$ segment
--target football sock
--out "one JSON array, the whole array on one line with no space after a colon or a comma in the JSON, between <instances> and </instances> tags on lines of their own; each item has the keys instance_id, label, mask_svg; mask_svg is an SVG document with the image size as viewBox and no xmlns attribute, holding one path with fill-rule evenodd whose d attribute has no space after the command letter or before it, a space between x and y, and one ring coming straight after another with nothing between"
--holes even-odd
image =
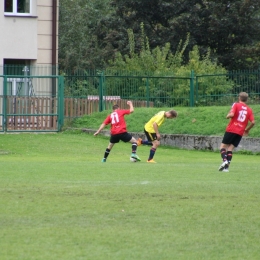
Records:
<instances>
[{"instance_id":1,"label":"football sock","mask_svg":"<svg viewBox=\"0 0 260 260\"><path fill-rule=\"evenodd\" d=\"M224 160L222 161L226 161L227 159L227 155L225 147L224 149L223 147L220 151L222 159Z\"/></svg>"},{"instance_id":2,"label":"football sock","mask_svg":"<svg viewBox=\"0 0 260 260\"><path fill-rule=\"evenodd\" d=\"M132 143L132 153L136 153L137 147L137 143Z\"/></svg>"},{"instance_id":3,"label":"football sock","mask_svg":"<svg viewBox=\"0 0 260 260\"><path fill-rule=\"evenodd\" d=\"M154 159L153 158L156 151L156 149L152 147L150 150L150 154L148 160Z\"/></svg>"},{"instance_id":4,"label":"football sock","mask_svg":"<svg viewBox=\"0 0 260 260\"><path fill-rule=\"evenodd\" d=\"M152 142L150 142L147 140L142 140L142 145L147 145L152 146Z\"/></svg>"},{"instance_id":5,"label":"football sock","mask_svg":"<svg viewBox=\"0 0 260 260\"><path fill-rule=\"evenodd\" d=\"M107 148L105 152L104 156L105 160L108 156L110 152L110 149Z\"/></svg>"},{"instance_id":6,"label":"football sock","mask_svg":"<svg viewBox=\"0 0 260 260\"><path fill-rule=\"evenodd\" d=\"M227 160L229 164L230 164L230 163L232 159L232 151L228 151L227 154Z\"/></svg>"}]
</instances>

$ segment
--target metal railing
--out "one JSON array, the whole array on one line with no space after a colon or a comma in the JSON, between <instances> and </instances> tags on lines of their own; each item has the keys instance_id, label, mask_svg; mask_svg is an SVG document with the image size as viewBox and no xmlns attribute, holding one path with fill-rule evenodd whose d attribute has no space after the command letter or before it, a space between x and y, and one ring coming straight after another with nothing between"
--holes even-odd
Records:
<instances>
[{"instance_id":1,"label":"metal railing","mask_svg":"<svg viewBox=\"0 0 260 260\"><path fill-rule=\"evenodd\" d=\"M211 74L197 75L192 71L185 75L181 76L177 76L169 72L164 74L156 75L150 72L140 71L110 70L112 69L100 70L92 70L60 71L55 66L55 70L64 80L64 114L65 118L72 118L111 108L113 104L121 102L123 106L126 100L133 100L136 107L162 107L185 106L193 107L196 106L210 106L229 105L236 101L238 93L242 91L249 93L250 98L249 103L254 104L258 104L260 95L260 70L236 71L232 71L222 74ZM46 94L45 90L54 84L50 81L44 85L33 79L33 75L47 76L53 73L53 66L32 66L28 67L12 65L8 65L0 68L8 77L7 82L12 84L13 88L8 91L16 92L16 96L20 93L26 93L31 96L33 91L38 97ZM28 77L27 88L21 86ZM17 75L13 78L9 75Z\"/></svg>"},{"instance_id":2,"label":"metal railing","mask_svg":"<svg viewBox=\"0 0 260 260\"><path fill-rule=\"evenodd\" d=\"M248 92L250 97L250 103L259 103L260 91L260 70L254 71L242 71L228 72L224 74L201 75L197 75L192 71L187 75L182 77L172 76L154 76L148 73L141 72L113 71L110 70L106 71L83 71L68 75L64 72L65 84L65 98L71 98L76 102L83 99L85 103L93 103L93 108L91 112L101 111L110 107L107 101L107 99L116 104L118 97L123 100L131 99L135 102L137 106L169 107L178 106L187 106L192 107L196 106L229 105L233 103L237 100L238 93L242 91ZM97 98L91 102L93 96Z\"/></svg>"},{"instance_id":3,"label":"metal railing","mask_svg":"<svg viewBox=\"0 0 260 260\"><path fill-rule=\"evenodd\" d=\"M63 77L57 76L40 76L4 75L0 76L0 101L0 131L10 132L11 131L41 131L39 132L48 131L60 131L63 124L64 116L64 107L63 109L64 101L64 82ZM56 91L52 91L54 87Z\"/></svg>"}]
</instances>

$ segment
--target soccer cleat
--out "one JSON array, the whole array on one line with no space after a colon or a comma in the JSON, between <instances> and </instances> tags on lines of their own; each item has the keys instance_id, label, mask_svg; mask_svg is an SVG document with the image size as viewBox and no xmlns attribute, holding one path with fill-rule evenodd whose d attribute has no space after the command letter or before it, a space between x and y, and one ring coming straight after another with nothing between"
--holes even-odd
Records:
<instances>
[{"instance_id":1,"label":"soccer cleat","mask_svg":"<svg viewBox=\"0 0 260 260\"><path fill-rule=\"evenodd\" d=\"M229 172L228 168L226 168L221 171L223 172Z\"/></svg>"},{"instance_id":2,"label":"soccer cleat","mask_svg":"<svg viewBox=\"0 0 260 260\"><path fill-rule=\"evenodd\" d=\"M142 139L140 138L138 138L137 143L137 144L139 147L142 143Z\"/></svg>"},{"instance_id":3,"label":"soccer cleat","mask_svg":"<svg viewBox=\"0 0 260 260\"><path fill-rule=\"evenodd\" d=\"M151 160L147 160L148 163L156 163L152 158Z\"/></svg>"},{"instance_id":4,"label":"soccer cleat","mask_svg":"<svg viewBox=\"0 0 260 260\"><path fill-rule=\"evenodd\" d=\"M137 161L141 161L141 160L137 154L132 153L131 156L131 158L133 158L137 160Z\"/></svg>"},{"instance_id":5,"label":"soccer cleat","mask_svg":"<svg viewBox=\"0 0 260 260\"><path fill-rule=\"evenodd\" d=\"M101 162L106 162L106 158L103 158Z\"/></svg>"},{"instance_id":6,"label":"soccer cleat","mask_svg":"<svg viewBox=\"0 0 260 260\"><path fill-rule=\"evenodd\" d=\"M222 161L224 162L220 165L219 170L219 171L223 171L226 167L228 165L228 161L226 160L227 161Z\"/></svg>"}]
</instances>

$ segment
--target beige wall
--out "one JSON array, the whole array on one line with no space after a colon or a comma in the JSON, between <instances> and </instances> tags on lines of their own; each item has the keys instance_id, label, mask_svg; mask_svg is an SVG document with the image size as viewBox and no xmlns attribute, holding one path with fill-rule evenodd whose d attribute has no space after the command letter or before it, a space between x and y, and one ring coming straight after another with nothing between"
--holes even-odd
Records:
<instances>
[{"instance_id":1,"label":"beige wall","mask_svg":"<svg viewBox=\"0 0 260 260\"><path fill-rule=\"evenodd\" d=\"M3 65L3 59L23 59L32 60L32 65L51 65L52 61L52 0L32 0L32 13L31 17L23 16L24 17L16 16L10 16L4 15L4 7L3 0L0 0L0 30L1 34L0 47L0 66ZM58 20L57 22L57 51L58 49ZM60 2L57 0L57 7ZM57 15L57 21L58 19L58 13ZM56 58L57 62L58 58Z\"/></svg>"},{"instance_id":2,"label":"beige wall","mask_svg":"<svg viewBox=\"0 0 260 260\"><path fill-rule=\"evenodd\" d=\"M48 65L52 63L52 4L53 0L37 0L37 6L38 20L37 33L38 49L38 53L37 64L46 65ZM56 39L57 41L56 50L57 56L56 54L56 59L58 62L58 20L57 22L57 34ZM58 13L57 15L57 21L58 19ZM58 6L58 2L57 0L57 4Z\"/></svg>"}]
</instances>

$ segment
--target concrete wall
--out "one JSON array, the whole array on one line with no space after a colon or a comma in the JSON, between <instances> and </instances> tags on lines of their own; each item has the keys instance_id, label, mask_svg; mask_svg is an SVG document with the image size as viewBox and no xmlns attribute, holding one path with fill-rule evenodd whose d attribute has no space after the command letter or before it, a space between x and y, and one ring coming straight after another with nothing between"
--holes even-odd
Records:
<instances>
[{"instance_id":1,"label":"concrete wall","mask_svg":"<svg viewBox=\"0 0 260 260\"><path fill-rule=\"evenodd\" d=\"M222 140L223 136L211 136L189 135L171 135L161 134L161 145L165 145L184 149L193 150L203 150L218 151ZM260 138L243 137L239 145L236 149L236 151L243 150L255 152L260 152ZM131 133L135 138L139 137L146 140L144 133ZM91 134L94 134L96 130L90 129L82 129L83 132ZM110 136L110 132L106 130L106 131L103 130L100 134L107 136Z\"/></svg>"}]
</instances>

